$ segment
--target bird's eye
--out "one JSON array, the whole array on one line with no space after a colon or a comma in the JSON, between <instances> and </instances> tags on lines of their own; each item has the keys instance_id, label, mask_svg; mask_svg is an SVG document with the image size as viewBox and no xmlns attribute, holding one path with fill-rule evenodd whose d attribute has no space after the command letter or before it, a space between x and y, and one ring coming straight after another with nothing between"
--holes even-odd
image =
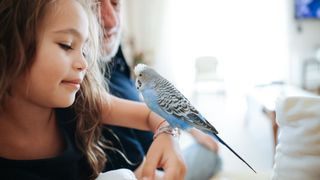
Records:
<instances>
[{"instance_id":1,"label":"bird's eye","mask_svg":"<svg viewBox=\"0 0 320 180\"><path fill-rule=\"evenodd\" d=\"M139 76L141 77L142 75L140 72Z\"/></svg>"}]
</instances>

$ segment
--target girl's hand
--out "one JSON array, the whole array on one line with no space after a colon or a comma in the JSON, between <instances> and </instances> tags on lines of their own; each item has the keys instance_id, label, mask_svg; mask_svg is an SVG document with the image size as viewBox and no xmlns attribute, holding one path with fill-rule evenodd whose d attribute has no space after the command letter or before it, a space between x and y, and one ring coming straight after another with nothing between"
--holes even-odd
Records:
<instances>
[{"instance_id":1,"label":"girl's hand","mask_svg":"<svg viewBox=\"0 0 320 180\"><path fill-rule=\"evenodd\" d=\"M178 143L174 137L168 134L162 133L154 139L154 141L150 147L146 157L142 172L142 177L149 180L155 180L155 172L157 168L163 168L164 172L163 179L168 180L183 180L185 176L186 172L186 166L181 155L181 152Z\"/></svg>"}]
</instances>

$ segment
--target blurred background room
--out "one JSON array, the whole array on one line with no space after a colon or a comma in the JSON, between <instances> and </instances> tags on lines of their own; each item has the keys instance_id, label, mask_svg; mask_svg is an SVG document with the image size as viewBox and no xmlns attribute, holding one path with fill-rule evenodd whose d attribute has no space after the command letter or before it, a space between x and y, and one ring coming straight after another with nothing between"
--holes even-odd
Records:
<instances>
[{"instance_id":1,"label":"blurred background room","mask_svg":"<svg viewBox=\"0 0 320 180\"><path fill-rule=\"evenodd\" d=\"M318 9L308 8L312 2L315 7L319 7L320 0L231 0L227 1L219 0L124 0L124 13L123 46L127 57L132 66L142 62L150 65L175 85L216 128L223 139L258 171L256 175L221 144L220 148L223 164L222 172L211 179L262 179L269 179L272 171L275 143L277 143L277 125L275 121L275 105L277 97L284 94L291 94L304 95L320 93L320 18L320 13ZM183 148L189 145L192 140L187 134L179 138Z\"/></svg>"}]
</instances>

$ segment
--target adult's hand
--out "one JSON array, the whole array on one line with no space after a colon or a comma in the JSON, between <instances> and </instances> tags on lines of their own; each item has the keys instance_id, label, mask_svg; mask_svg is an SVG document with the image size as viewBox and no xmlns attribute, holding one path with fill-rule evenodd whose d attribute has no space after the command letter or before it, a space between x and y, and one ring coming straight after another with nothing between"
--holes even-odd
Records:
<instances>
[{"instance_id":1,"label":"adult's hand","mask_svg":"<svg viewBox=\"0 0 320 180\"><path fill-rule=\"evenodd\" d=\"M203 145L210 150L214 152L218 152L219 148L218 144L215 141L212 136L209 135L204 133L201 131L197 129L193 128L188 131L195 139L198 143Z\"/></svg>"}]
</instances>

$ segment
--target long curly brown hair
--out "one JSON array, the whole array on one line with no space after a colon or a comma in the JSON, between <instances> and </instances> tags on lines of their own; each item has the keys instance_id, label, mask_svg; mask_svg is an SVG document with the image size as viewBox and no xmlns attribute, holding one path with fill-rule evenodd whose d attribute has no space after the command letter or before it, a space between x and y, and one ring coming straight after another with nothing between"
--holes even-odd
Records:
<instances>
[{"instance_id":1,"label":"long curly brown hair","mask_svg":"<svg viewBox=\"0 0 320 180\"><path fill-rule=\"evenodd\" d=\"M0 108L3 108L5 101L10 95L10 89L14 80L28 71L34 63L34 57L36 52L37 42L37 37L39 25L50 8L59 8L55 5L58 0L1 0L0 3L0 90ZM89 22L89 40L88 45L89 55L87 59L89 66L80 89L72 106L77 115L77 125L75 135L78 147L85 154L87 161L91 168L92 174L89 179L95 179L101 171L106 161L106 157L102 148L104 145L101 140L100 124L102 111L101 105L101 101L102 94L105 89L104 80L100 66L98 60L100 53L100 27L98 21L98 3L93 0L75 0L82 5L88 16Z\"/></svg>"}]
</instances>

